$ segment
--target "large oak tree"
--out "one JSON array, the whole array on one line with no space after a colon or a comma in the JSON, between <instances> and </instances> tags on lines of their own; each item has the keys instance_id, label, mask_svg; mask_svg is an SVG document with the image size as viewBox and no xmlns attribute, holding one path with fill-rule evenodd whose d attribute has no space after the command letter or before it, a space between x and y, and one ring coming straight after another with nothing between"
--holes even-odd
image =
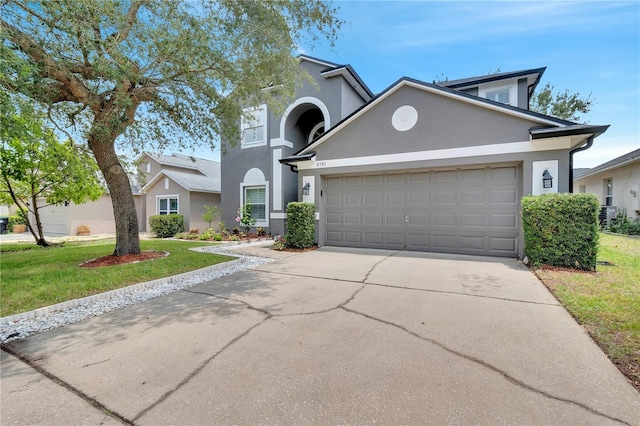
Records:
<instances>
[{"instance_id":1,"label":"large oak tree","mask_svg":"<svg viewBox=\"0 0 640 426\"><path fill-rule=\"evenodd\" d=\"M111 195L116 223L116 255L139 253L138 226L134 202L128 178L116 155L116 142L140 150L148 143L159 149L171 144L188 147L201 142L212 146L221 138L232 141L239 138L237 122L242 113L241 106L263 102L273 104L292 95L301 78L293 52L300 43L326 39L333 43L341 23L334 7L320 0L267 1L253 0L79 0L55 0L36 2L21 0L4 0L1 5L0 26L3 41L0 47L0 84L4 89L22 94L48 106L49 116L59 130L82 135L101 170ZM278 90L263 90L271 86Z\"/></svg>"}]
</instances>

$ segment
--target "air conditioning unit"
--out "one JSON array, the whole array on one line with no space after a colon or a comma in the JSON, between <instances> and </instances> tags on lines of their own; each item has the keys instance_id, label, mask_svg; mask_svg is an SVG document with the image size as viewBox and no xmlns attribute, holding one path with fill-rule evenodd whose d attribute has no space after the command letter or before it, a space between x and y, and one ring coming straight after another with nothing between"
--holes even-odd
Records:
<instances>
[{"instance_id":1,"label":"air conditioning unit","mask_svg":"<svg viewBox=\"0 0 640 426\"><path fill-rule=\"evenodd\" d=\"M610 226L610 221L616 219L617 215L617 206L602 206L598 217L601 226Z\"/></svg>"}]
</instances>

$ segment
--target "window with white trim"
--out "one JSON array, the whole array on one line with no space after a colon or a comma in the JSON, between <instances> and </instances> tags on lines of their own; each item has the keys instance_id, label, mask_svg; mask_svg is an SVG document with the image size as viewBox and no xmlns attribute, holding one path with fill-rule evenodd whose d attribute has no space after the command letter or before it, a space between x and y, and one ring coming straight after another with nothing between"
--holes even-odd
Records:
<instances>
[{"instance_id":1,"label":"window with white trim","mask_svg":"<svg viewBox=\"0 0 640 426\"><path fill-rule=\"evenodd\" d=\"M586 193L586 185L579 185L579 193Z\"/></svg>"},{"instance_id":2,"label":"window with white trim","mask_svg":"<svg viewBox=\"0 0 640 426\"><path fill-rule=\"evenodd\" d=\"M607 206L613 206L613 193L612 178L606 178L608 179L604 179L604 205Z\"/></svg>"},{"instance_id":3,"label":"window with white trim","mask_svg":"<svg viewBox=\"0 0 640 426\"><path fill-rule=\"evenodd\" d=\"M515 85L509 85L505 86L480 88L479 92L479 96L490 100L510 105L517 106L517 91Z\"/></svg>"},{"instance_id":4,"label":"window with white trim","mask_svg":"<svg viewBox=\"0 0 640 426\"><path fill-rule=\"evenodd\" d=\"M266 186L246 186L244 189L244 199L243 201L246 206L250 207L251 216L258 222L262 222L266 220Z\"/></svg>"},{"instance_id":5,"label":"window with white trim","mask_svg":"<svg viewBox=\"0 0 640 426\"><path fill-rule=\"evenodd\" d=\"M257 108L251 108L243 110L243 115L241 123L241 134L242 140L241 144L243 148L248 147L266 145L266 108L264 105Z\"/></svg>"},{"instance_id":6,"label":"window with white trim","mask_svg":"<svg viewBox=\"0 0 640 426\"><path fill-rule=\"evenodd\" d=\"M161 215L174 214L179 214L179 201L177 196L172 196L170 197L158 197L157 214Z\"/></svg>"}]
</instances>

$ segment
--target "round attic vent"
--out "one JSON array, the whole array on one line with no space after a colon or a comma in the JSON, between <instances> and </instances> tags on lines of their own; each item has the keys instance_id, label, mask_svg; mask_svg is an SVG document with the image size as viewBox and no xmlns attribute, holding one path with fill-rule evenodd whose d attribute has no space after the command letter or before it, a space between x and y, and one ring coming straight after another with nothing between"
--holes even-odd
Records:
<instances>
[{"instance_id":1,"label":"round attic vent","mask_svg":"<svg viewBox=\"0 0 640 426\"><path fill-rule=\"evenodd\" d=\"M395 129L399 131L405 131L409 130L414 127L417 122L418 118L418 114L416 109L409 105L405 105L400 107L393 113L392 120L392 124Z\"/></svg>"}]
</instances>

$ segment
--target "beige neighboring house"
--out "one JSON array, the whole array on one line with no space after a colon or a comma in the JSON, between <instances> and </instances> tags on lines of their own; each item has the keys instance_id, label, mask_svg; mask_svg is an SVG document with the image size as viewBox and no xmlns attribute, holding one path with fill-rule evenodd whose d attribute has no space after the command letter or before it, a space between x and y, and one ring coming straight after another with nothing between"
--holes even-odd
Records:
<instances>
[{"instance_id":1,"label":"beige neighboring house","mask_svg":"<svg viewBox=\"0 0 640 426\"><path fill-rule=\"evenodd\" d=\"M178 154L169 155L145 152L136 161L138 169L137 184L132 186L140 231L145 232L149 230L148 220L150 215L176 213L184 215L186 229L197 228L201 231L207 227L201 217L205 211L204 205L214 205L220 208L220 163L204 159ZM68 203L64 205L54 205L39 209L45 235L77 235L79 227L89 225L92 234L115 233L115 223L111 199L107 192L97 200L79 205Z\"/></svg>"},{"instance_id":2,"label":"beige neighboring house","mask_svg":"<svg viewBox=\"0 0 640 426\"><path fill-rule=\"evenodd\" d=\"M574 170L573 193L593 193L597 195L601 205L611 207L610 212L614 214L625 210L629 220L634 220L640 217L640 148L619 157L590 169L578 169Z\"/></svg>"},{"instance_id":3,"label":"beige neighboring house","mask_svg":"<svg viewBox=\"0 0 640 426\"><path fill-rule=\"evenodd\" d=\"M221 207L221 175L219 162L178 154L169 155L144 152L136 161L139 173L138 181L143 185L140 191L146 213L145 229L149 230L148 219L151 215L176 213L184 215L185 230L197 228L201 231L205 230L208 226L201 217L205 212L204 205ZM220 219L216 218L215 226Z\"/></svg>"}]
</instances>

